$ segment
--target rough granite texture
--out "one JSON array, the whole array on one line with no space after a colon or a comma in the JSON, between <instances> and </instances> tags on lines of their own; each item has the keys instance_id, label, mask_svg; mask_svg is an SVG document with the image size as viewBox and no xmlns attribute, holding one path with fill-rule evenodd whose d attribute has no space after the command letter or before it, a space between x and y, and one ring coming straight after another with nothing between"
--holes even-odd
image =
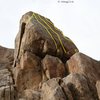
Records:
<instances>
[{"instance_id":1,"label":"rough granite texture","mask_svg":"<svg viewBox=\"0 0 100 100\"><path fill-rule=\"evenodd\" d=\"M95 60L84 54L79 52L78 48L75 45L68 37L64 36L62 32L57 28L54 25L49 19L42 16L36 13L32 12L27 12L29 13L24 14L21 19L20 22L20 28L15 40L15 49L10 49L0 46L0 100L100 100L100 62Z\"/></svg>"}]
</instances>

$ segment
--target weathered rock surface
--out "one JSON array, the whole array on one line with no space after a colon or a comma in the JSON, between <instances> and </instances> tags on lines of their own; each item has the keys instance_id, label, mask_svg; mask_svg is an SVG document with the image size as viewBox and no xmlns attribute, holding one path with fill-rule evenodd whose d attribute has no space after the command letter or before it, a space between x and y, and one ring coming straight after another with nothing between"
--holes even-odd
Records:
<instances>
[{"instance_id":1,"label":"weathered rock surface","mask_svg":"<svg viewBox=\"0 0 100 100\"><path fill-rule=\"evenodd\" d=\"M42 70L41 72L42 69L40 65L41 60L40 59L40 58L33 54L29 52L25 52L25 54L23 54L21 58L19 66L18 64L17 67L14 68L14 74L15 84L17 88L18 91L21 91L27 89L38 88L39 83L42 81Z\"/></svg>"},{"instance_id":2,"label":"weathered rock surface","mask_svg":"<svg viewBox=\"0 0 100 100\"><path fill-rule=\"evenodd\" d=\"M0 100L100 100L100 62L93 59L81 53L79 53L77 48L73 42L68 38L64 36L60 30L56 28L52 22L48 19L38 14L31 12L29 12L22 16L20 23L20 28L15 40L15 51L12 49L8 49L0 46Z\"/></svg>"},{"instance_id":3,"label":"weathered rock surface","mask_svg":"<svg viewBox=\"0 0 100 100\"><path fill-rule=\"evenodd\" d=\"M43 83L41 91L41 99L44 100L99 100L96 92L94 93L95 92L90 90L92 90L91 83L87 80L88 79L83 76L85 75L75 73L73 74L71 74L64 78L63 79L59 78L53 78Z\"/></svg>"},{"instance_id":4,"label":"weathered rock surface","mask_svg":"<svg viewBox=\"0 0 100 100\"><path fill-rule=\"evenodd\" d=\"M60 30L56 28L50 20L38 14L31 12L29 12L22 16L20 23L20 28L15 40L15 47L14 58L14 62L13 67L15 67L14 70L14 76L15 84L17 88L18 91L24 91L25 89L38 88L39 84L42 84L44 80L45 81L51 78L58 77L64 78L67 74L67 71L65 66L63 62L64 62L71 57L74 53L78 52L78 49L70 39L64 36Z\"/></svg>"},{"instance_id":5,"label":"weathered rock surface","mask_svg":"<svg viewBox=\"0 0 100 100\"><path fill-rule=\"evenodd\" d=\"M0 70L6 68L11 68L13 63L14 58L13 54L14 56L14 50L12 49L10 49L0 46Z\"/></svg>"},{"instance_id":6,"label":"weathered rock surface","mask_svg":"<svg viewBox=\"0 0 100 100\"><path fill-rule=\"evenodd\" d=\"M93 90L92 86L91 88L91 83L87 80L88 79L83 76L85 75L75 73L73 74L71 74L64 78L63 81L62 86L64 89L65 93L68 93L66 92L66 88L67 86L72 95L73 99L74 100L98 100L98 97L96 91L95 92L90 90ZM69 98L68 100L70 100Z\"/></svg>"},{"instance_id":7,"label":"weathered rock surface","mask_svg":"<svg viewBox=\"0 0 100 100\"><path fill-rule=\"evenodd\" d=\"M99 61L97 61L89 57L84 54L80 53L77 53L71 57L70 60L67 61L69 74L70 73L80 73L84 75L92 82L96 83L97 80L100 80L100 65Z\"/></svg>"},{"instance_id":8,"label":"weathered rock surface","mask_svg":"<svg viewBox=\"0 0 100 100\"><path fill-rule=\"evenodd\" d=\"M41 95L42 99L43 100L66 100L66 97L60 85L59 84L59 78L56 79L56 78L52 79L47 81L48 82L43 83L42 90L42 97Z\"/></svg>"},{"instance_id":9,"label":"weathered rock surface","mask_svg":"<svg viewBox=\"0 0 100 100\"><path fill-rule=\"evenodd\" d=\"M100 98L100 80L98 80L96 84L96 86L98 94L99 100Z\"/></svg>"},{"instance_id":10,"label":"weathered rock surface","mask_svg":"<svg viewBox=\"0 0 100 100\"><path fill-rule=\"evenodd\" d=\"M63 78L64 77L67 75L67 70L66 70L64 65L60 59L59 58L48 55L46 55L44 59L42 61L43 75L43 80L54 78L59 77Z\"/></svg>"},{"instance_id":11,"label":"weathered rock surface","mask_svg":"<svg viewBox=\"0 0 100 100\"><path fill-rule=\"evenodd\" d=\"M14 80L13 79L11 69L12 71L12 66L14 58L13 53L14 55L14 50L12 49L10 49L0 46L0 100L16 100L17 99L17 95L16 90L14 86Z\"/></svg>"},{"instance_id":12,"label":"weathered rock surface","mask_svg":"<svg viewBox=\"0 0 100 100\"><path fill-rule=\"evenodd\" d=\"M22 93L24 94L20 94L19 99L20 100L40 100L41 98L41 92L32 90L33 89L27 89Z\"/></svg>"},{"instance_id":13,"label":"weathered rock surface","mask_svg":"<svg viewBox=\"0 0 100 100\"><path fill-rule=\"evenodd\" d=\"M48 19L36 13L32 12L30 12L26 13L26 14L22 16L20 23L20 28L15 41L15 60L16 60L20 59L21 55L26 51L28 51L37 55L37 56L44 57L46 54L56 56L63 60L63 61L67 61L65 60L68 59L75 53L79 51L78 50L77 48L71 40L63 35L61 31L55 27L53 23Z\"/></svg>"},{"instance_id":14,"label":"weathered rock surface","mask_svg":"<svg viewBox=\"0 0 100 100\"><path fill-rule=\"evenodd\" d=\"M17 99L17 95L16 90L14 86L14 84L11 72L8 71L8 69L4 69L0 70L0 100L16 100Z\"/></svg>"}]
</instances>

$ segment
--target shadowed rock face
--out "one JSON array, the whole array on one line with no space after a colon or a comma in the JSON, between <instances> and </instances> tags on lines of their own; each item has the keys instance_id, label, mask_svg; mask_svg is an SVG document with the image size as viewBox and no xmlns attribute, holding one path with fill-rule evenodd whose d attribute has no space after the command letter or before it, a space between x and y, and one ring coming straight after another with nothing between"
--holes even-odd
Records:
<instances>
[{"instance_id":1,"label":"shadowed rock face","mask_svg":"<svg viewBox=\"0 0 100 100\"><path fill-rule=\"evenodd\" d=\"M74 43L67 37L64 36L60 30L56 28L52 22L48 19L38 14L31 12L27 12L29 13L24 14L21 19L20 22L20 28L15 40L15 50L6 48L0 46L0 100L99 100L100 98L100 62L93 59L82 53L78 52L78 50Z\"/></svg>"},{"instance_id":2,"label":"shadowed rock face","mask_svg":"<svg viewBox=\"0 0 100 100\"><path fill-rule=\"evenodd\" d=\"M13 58L14 52L14 50L12 49L10 49L0 46L0 69L3 69L7 67L8 68L9 67L10 69L13 63L14 57Z\"/></svg>"},{"instance_id":3,"label":"shadowed rock face","mask_svg":"<svg viewBox=\"0 0 100 100\"><path fill-rule=\"evenodd\" d=\"M10 71L12 71L12 67L14 58L13 54L14 56L14 50L12 49L10 49L0 46L0 100L16 100L17 95L14 85L14 81L12 76L12 72Z\"/></svg>"}]
</instances>

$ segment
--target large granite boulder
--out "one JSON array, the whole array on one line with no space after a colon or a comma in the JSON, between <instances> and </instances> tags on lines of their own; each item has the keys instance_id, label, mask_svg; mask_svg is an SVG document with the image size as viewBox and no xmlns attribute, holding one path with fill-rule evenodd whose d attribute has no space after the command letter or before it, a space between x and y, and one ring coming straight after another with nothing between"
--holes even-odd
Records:
<instances>
[{"instance_id":1,"label":"large granite boulder","mask_svg":"<svg viewBox=\"0 0 100 100\"><path fill-rule=\"evenodd\" d=\"M64 61L64 62L71 57L74 53L78 52L78 50L74 43L67 37L63 35L63 34L59 29L55 27L53 23L48 19L47 18L40 15L36 13L32 12L27 12L29 13L24 14L21 19L20 22L20 28L15 40L15 61L16 59L14 66L16 66L16 61L18 61L23 53L26 51L28 51L34 54L35 54L40 57L44 57L47 54L52 55L58 57Z\"/></svg>"}]
</instances>

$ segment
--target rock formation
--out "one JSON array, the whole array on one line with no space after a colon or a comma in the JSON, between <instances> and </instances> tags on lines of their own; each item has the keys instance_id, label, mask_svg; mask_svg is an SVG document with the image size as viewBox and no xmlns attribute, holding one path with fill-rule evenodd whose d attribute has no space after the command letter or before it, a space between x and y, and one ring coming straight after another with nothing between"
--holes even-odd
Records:
<instances>
[{"instance_id":1,"label":"rock formation","mask_svg":"<svg viewBox=\"0 0 100 100\"><path fill-rule=\"evenodd\" d=\"M13 58L14 50L12 49L5 48L1 46L0 47L0 70L6 68L11 68L11 67L13 63L14 57Z\"/></svg>"},{"instance_id":2,"label":"rock formation","mask_svg":"<svg viewBox=\"0 0 100 100\"><path fill-rule=\"evenodd\" d=\"M21 19L20 22L20 28L15 40L15 49L9 49L2 47L0 47L0 100L99 100L100 98L100 62L93 59L82 53L80 53L78 49L73 42L69 38L64 36L62 32L57 28L54 25L49 19L42 16L36 13L32 12L27 12L29 13L24 14Z\"/></svg>"},{"instance_id":3,"label":"rock formation","mask_svg":"<svg viewBox=\"0 0 100 100\"><path fill-rule=\"evenodd\" d=\"M0 100L16 100L17 96L16 89L15 89L13 77L12 72L13 69L12 68L14 58L13 54L14 56L14 50L12 49L8 49L1 46L0 47Z\"/></svg>"}]
</instances>

